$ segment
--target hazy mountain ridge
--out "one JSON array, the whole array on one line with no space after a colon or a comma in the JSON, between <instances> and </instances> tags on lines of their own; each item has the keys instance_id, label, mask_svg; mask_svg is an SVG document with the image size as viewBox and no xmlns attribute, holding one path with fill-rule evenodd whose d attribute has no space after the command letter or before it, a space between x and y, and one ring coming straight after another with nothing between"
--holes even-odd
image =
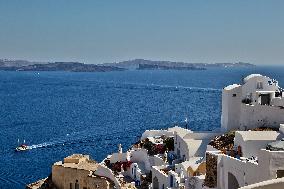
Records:
<instances>
[{"instance_id":1,"label":"hazy mountain ridge","mask_svg":"<svg viewBox=\"0 0 284 189\"><path fill-rule=\"evenodd\" d=\"M195 68L201 68L220 67L250 67L255 66L254 64L241 62L231 63L188 63L182 62L162 61L157 61L141 59L136 59L132 60L124 61L112 63L105 63L101 65L113 66L130 69L139 69L139 65L155 65L158 67L164 67L162 66L169 67L173 67L177 68L179 67L190 68L188 67Z\"/></svg>"},{"instance_id":2,"label":"hazy mountain ridge","mask_svg":"<svg viewBox=\"0 0 284 189\"><path fill-rule=\"evenodd\" d=\"M0 66L3 67L19 67L31 65L38 64L47 64L47 62L33 62L25 60L14 60L4 59L0 59Z\"/></svg>"},{"instance_id":3,"label":"hazy mountain ridge","mask_svg":"<svg viewBox=\"0 0 284 189\"><path fill-rule=\"evenodd\" d=\"M149 64L140 64L139 63L137 70L153 70L157 69L162 70L206 70L206 68L193 66L185 66L169 65L165 65Z\"/></svg>"},{"instance_id":4,"label":"hazy mountain ridge","mask_svg":"<svg viewBox=\"0 0 284 189\"><path fill-rule=\"evenodd\" d=\"M0 59L0 70L13 71L61 71L84 72L94 72L117 71L123 71L129 69L146 70L150 69L151 70L157 69L164 70L204 70L208 68L217 67L251 67L256 65L248 63L239 62L235 63L188 63L183 62L161 61L157 61L141 59L137 59L124 61L116 63L91 64L87 64L78 62L33 62L25 60L16 60Z\"/></svg>"},{"instance_id":5,"label":"hazy mountain ridge","mask_svg":"<svg viewBox=\"0 0 284 189\"><path fill-rule=\"evenodd\" d=\"M11 71L61 71L82 72L96 72L117 71L123 71L126 69L111 66L107 66L91 64L87 64L76 62L64 62L44 63L38 63L26 61L1 61L0 59L0 70Z\"/></svg>"}]
</instances>

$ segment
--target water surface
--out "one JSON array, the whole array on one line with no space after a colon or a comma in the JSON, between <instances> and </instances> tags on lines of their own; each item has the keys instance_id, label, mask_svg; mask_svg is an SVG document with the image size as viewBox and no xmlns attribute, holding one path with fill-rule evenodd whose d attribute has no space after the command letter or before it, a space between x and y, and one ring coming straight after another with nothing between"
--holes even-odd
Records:
<instances>
[{"instance_id":1,"label":"water surface","mask_svg":"<svg viewBox=\"0 0 284 189\"><path fill-rule=\"evenodd\" d=\"M100 161L108 154L117 151L117 144L121 143L125 151L146 129L162 129L177 122L181 122L188 116L191 130L211 130L220 126L221 104L221 90L224 86L234 83L241 83L241 78L251 73L260 73L274 78L284 85L284 67L257 67L255 68L237 68L211 69L204 71L136 71L93 73L45 72L0 72L0 125L1 131L0 136L0 188L24 188L25 184L35 181L50 174L52 164L73 153L79 153L90 154L95 160ZM18 139L25 140L32 149L27 152L14 152Z\"/></svg>"}]
</instances>

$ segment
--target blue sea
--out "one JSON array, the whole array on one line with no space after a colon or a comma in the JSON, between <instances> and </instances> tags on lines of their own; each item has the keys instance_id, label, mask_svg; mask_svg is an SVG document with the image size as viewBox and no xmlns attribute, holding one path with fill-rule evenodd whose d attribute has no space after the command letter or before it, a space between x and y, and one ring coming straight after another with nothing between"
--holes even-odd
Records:
<instances>
[{"instance_id":1,"label":"blue sea","mask_svg":"<svg viewBox=\"0 0 284 189\"><path fill-rule=\"evenodd\" d=\"M92 158L100 162L107 155L117 151L117 144L121 143L124 150L128 149L146 129L163 129L178 123L182 124L186 117L189 119L189 126L191 130L211 130L220 127L221 105L221 89L227 85L235 83L241 83L241 79L245 76L252 73L260 73L276 79L284 86L284 67L256 67L254 68L213 68L203 71L133 71L97 73L44 72L8 72L0 71L0 188L24 188L26 184L48 176L51 171L52 164L71 154L76 153L90 154ZM24 152L14 152L15 148L18 144L18 138L22 143L24 139L32 149Z\"/></svg>"}]
</instances>

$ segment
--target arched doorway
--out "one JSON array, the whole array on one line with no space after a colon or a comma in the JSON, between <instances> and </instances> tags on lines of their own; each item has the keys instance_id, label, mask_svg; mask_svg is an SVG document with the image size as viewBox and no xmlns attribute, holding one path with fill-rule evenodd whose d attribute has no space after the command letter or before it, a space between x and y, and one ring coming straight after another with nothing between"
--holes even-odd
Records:
<instances>
[{"instance_id":1,"label":"arched doorway","mask_svg":"<svg viewBox=\"0 0 284 189\"><path fill-rule=\"evenodd\" d=\"M229 172L228 175L228 188L233 189L238 189L239 188L239 184L236 178L233 174Z\"/></svg>"},{"instance_id":2,"label":"arched doorway","mask_svg":"<svg viewBox=\"0 0 284 189\"><path fill-rule=\"evenodd\" d=\"M154 176L153 181L153 189L159 189L159 182L156 176L155 178Z\"/></svg>"}]
</instances>

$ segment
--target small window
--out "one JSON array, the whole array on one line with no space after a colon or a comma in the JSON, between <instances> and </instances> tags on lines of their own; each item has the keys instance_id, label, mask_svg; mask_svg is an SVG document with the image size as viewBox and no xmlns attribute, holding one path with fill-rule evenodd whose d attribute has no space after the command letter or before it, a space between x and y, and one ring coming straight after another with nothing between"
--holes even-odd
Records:
<instances>
[{"instance_id":1,"label":"small window","mask_svg":"<svg viewBox=\"0 0 284 189\"><path fill-rule=\"evenodd\" d=\"M170 187L173 187L174 184L173 183L174 178L172 177L174 176L170 175Z\"/></svg>"},{"instance_id":2,"label":"small window","mask_svg":"<svg viewBox=\"0 0 284 189\"><path fill-rule=\"evenodd\" d=\"M233 97L236 97L237 95L238 94L233 94Z\"/></svg>"},{"instance_id":3,"label":"small window","mask_svg":"<svg viewBox=\"0 0 284 189\"><path fill-rule=\"evenodd\" d=\"M75 187L75 189L80 189L79 185L78 180L76 180Z\"/></svg>"},{"instance_id":4,"label":"small window","mask_svg":"<svg viewBox=\"0 0 284 189\"><path fill-rule=\"evenodd\" d=\"M283 178L284 176L284 170L277 170L277 178Z\"/></svg>"},{"instance_id":5,"label":"small window","mask_svg":"<svg viewBox=\"0 0 284 189\"><path fill-rule=\"evenodd\" d=\"M257 89L263 89L263 83L261 82L257 82Z\"/></svg>"}]
</instances>

